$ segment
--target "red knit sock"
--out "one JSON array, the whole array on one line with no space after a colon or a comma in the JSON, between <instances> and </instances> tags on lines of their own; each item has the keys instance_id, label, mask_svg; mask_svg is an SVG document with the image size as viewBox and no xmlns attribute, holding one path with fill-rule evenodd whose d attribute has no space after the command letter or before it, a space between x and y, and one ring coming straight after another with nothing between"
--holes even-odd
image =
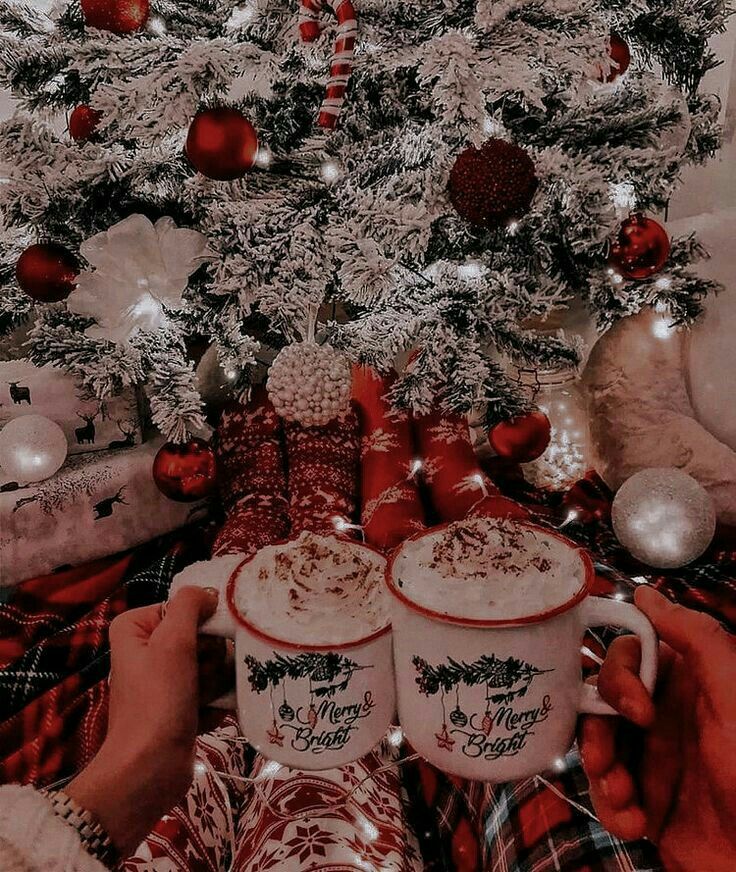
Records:
<instances>
[{"instance_id":1,"label":"red knit sock","mask_svg":"<svg viewBox=\"0 0 736 872\"><path fill-rule=\"evenodd\" d=\"M361 440L361 522L367 543L382 550L389 550L424 527L424 510L412 467L414 456L410 421L408 412L393 410L386 396L397 377L395 373L383 377L370 368L355 366L353 372L353 397L359 413Z\"/></svg>"},{"instance_id":2,"label":"red knit sock","mask_svg":"<svg viewBox=\"0 0 736 872\"><path fill-rule=\"evenodd\" d=\"M351 411L321 427L305 427L296 422L286 422L285 429L288 474L289 512L292 536L297 536L304 530L327 534L340 532L340 524L354 524L356 509L359 460L359 433L356 412Z\"/></svg>"},{"instance_id":3,"label":"red knit sock","mask_svg":"<svg viewBox=\"0 0 736 872\"><path fill-rule=\"evenodd\" d=\"M266 395L265 387L259 386L253 389L251 400L246 405L234 404L225 411L217 432L216 447L221 498L227 514L227 518L215 541L212 551L213 555L233 553L252 554L263 546L287 537L289 530L287 508L288 504L282 442L282 424Z\"/></svg>"},{"instance_id":4,"label":"red knit sock","mask_svg":"<svg viewBox=\"0 0 736 872\"><path fill-rule=\"evenodd\" d=\"M461 520L486 497L498 495L498 491L481 469L472 446L466 416L437 410L427 415L414 417L414 428L419 458L422 463L422 475L427 484L431 501L437 515L443 521Z\"/></svg>"}]
</instances>

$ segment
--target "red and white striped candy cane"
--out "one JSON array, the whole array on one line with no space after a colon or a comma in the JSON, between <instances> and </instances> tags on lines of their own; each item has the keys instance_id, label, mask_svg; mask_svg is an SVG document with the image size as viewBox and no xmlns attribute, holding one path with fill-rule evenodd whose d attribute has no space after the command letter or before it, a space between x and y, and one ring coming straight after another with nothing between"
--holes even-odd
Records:
<instances>
[{"instance_id":1,"label":"red and white striped candy cane","mask_svg":"<svg viewBox=\"0 0 736 872\"><path fill-rule=\"evenodd\" d=\"M357 34L357 18L351 0L300 0L299 27L302 42L313 42L320 34L319 18L325 4L333 10L338 20L338 29L331 62L330 75L325 98L320 109L318 123L321 127L330 129L334 128L340 113L351 72Z\"/></svg>"}]
</instances>

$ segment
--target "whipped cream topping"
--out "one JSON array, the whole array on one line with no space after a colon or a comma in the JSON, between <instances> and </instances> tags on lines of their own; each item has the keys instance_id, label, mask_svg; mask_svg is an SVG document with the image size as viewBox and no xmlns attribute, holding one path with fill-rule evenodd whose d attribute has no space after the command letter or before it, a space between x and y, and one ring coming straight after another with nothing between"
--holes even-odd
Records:
<instances>
[{"instance_id":1,"label":"whipped cream topping","mask_svg":"<svg viewBox=\"0 0 736 872\"><path fill-rule=\"evenodd\" d=\"M430 610L452 617L484 620L512 620L534 615L562 605L580 590L584 582L584 566L576 550L555 537L510 520L475 518L457 522L404 544L394 563L393 576L398 588L413 602Z\"/></svg>"},{"instance_id":2,"label":"whipped cream topping","mask_svg":"<svg viewBox=\"0 0 736 872\"><path fill-rule=\"evenodd\" d=\"M385 561L380 555L355 543L333 537L304 532L298 538L288 543L265 547L243 567L236 580L233 599L235 606L246 620L264 632L279 639L297 644L328 645L357 641L389 624L388 604L383 582Z\"/></svg>"}]
</instances>

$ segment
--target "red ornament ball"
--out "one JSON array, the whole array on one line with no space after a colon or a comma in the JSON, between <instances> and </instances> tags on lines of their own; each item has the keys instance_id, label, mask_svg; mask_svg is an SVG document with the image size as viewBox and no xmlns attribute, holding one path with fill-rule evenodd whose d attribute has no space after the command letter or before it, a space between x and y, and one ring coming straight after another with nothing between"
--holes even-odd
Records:
<instances>
[{"instance_id":1,"label":"red ornament ball","mask_svg":"<svg viewBox=\"0 0 736 872\"><path fill-rule=\"evenodd\" d=\"M71 138L77 142L83 142L89 140L94 133L102 117L102 113L94 109L87 105L82 104L76 107L70 115L68 127Z\"/></svg>"},{"instance_id":2,"label":"red ornament ball","mask_svg":"<svg viewBox=\"0 0 736 872\"><path fill-rule=\"evenodd\" d=\"M169 442L161 447L155 457L152 470L154 480L159 490L170 499L179 502L193 502L211 494L216 484L216 459L212 449L203 439L193 438L187 442L180 444Z\"/></svg>"},{"instance_id":3,"label":"red ornament ball","mask_svg":"<svg viewBox=\"0 0 736 872\"><path fill-rule=\"evenodd\" d=\"M32 245L21 254L16 266L16 278L22 290L37 302L46 303L58 302L68 297L76 285L79 269L79 265L75 256L61 244L51 242Z\"/></svg>"},{"instance_id":4,"label":"red ornament ball","mask_svg":"<svg viewBox=\"0 0 736 872\"><path fill-rule=\"evenodd\" d=\"M132 33L140 30L147 22L150 10L149 0L81 0L81 5L86 25L118 34Z\"/></svg>"},{"instance_id":5,"label":"red ornament ball","mask_svg":"<svg viewBox=\"0 0 736 872\"><path fill-rule=\"evenodd\" d=\"M609 56L612 62L609 72L605 73L602 69L599 71L598 80L602 82L610 83L614 81L628 70L631 60L631 54L629 46L621 36L612 31L609 41Z\"/></svg>"},{"instance_id":6,"label":"red ornament ball","mask_svg":"<svg viewBox=\"0 0 736 872\"><path fill-rule=\"evenodd\" d=\"M190 125L185 148L187 157L197 170L210 179L224 181L240 178L254 166L258 148L258 139L256 130L242 113L233 108L221 107L199 111Z\"/></svg>"},{"instance_id":7,"label":"red ornament ball","mask_svg":"<svg viewBox=\"0 0 736 872\"><path fill-rule=\"evenodd\" d=\"M493 427L489 434L489 441L496 454L519 463L527 463L539 458L544 452L549 444L551 435L551 426L548 417L540 411L534 411L527 414L519 416L508 421L503 421Z\"/></svg>"},{"instance_id":8,"label":"red ornament ball","mask_svg":"<svg viewBox=\"0 0 736 872\"><path fill-rule=\"evenodd\" d=\"M666 230L656 221L637 212L624 221L619 231L617 239L611 246L608 264L628 279L640 280L647 278L661 270L666 263L670 253L670 241Z\"/></svg>"},{"instance_id":9,"label":"red ornament ball","mask_svg":"<svg viewBox=\"0 0 736 872\"><path fill-rule=\"evenodd\" d=\"M525 150L516 145L493 137L478 148L470 146L459 155L450 173L448 188L450 201L460 216L474 225L490 228L497 227L526 213L530 206L538 184L533 160Z\"/></svg>"}]
</instances>

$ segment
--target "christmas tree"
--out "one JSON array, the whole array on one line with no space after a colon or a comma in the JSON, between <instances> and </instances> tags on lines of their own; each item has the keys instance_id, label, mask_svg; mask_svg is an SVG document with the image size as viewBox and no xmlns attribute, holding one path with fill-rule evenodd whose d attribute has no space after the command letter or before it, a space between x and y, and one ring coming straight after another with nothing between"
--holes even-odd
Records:
<instances>
[{"instance_id":1,"label":"christmas tree","mask_svg":"<svg viewBox=\"0 0 736 872\"><path fill-rule=\"evenodd\" d=\"M703 253L695 237L669 240L657 221L687 164L704 160L718 148L717 102L699 89L704 75L716 63L707 40L724 27L724 0L578 0L361 0L360 4L250 0L58 0L49 15L28 4L0 1L0 79L17 97L18 113L0 126L3 169L0 322L5 331L31 320L29 355L34 362L64 366L100 399L128 384L145 384L155 422L168 438L181 439L201 425L204 410L187 350L194 339L215 342L221 366L237 391L282 347L318 336L353 359L387 370L407 351L415 354L391 393L395 403L425 412L436 400L459 413L481 408L489 425L522 412L529 403L501 363L506 357L531 370L575 363L580 350L573 334L544 329L552 314L582 300L599 326L655 304L679 324L693 320L712 285L689 267Z\"/></svg>"}]
</instances>

